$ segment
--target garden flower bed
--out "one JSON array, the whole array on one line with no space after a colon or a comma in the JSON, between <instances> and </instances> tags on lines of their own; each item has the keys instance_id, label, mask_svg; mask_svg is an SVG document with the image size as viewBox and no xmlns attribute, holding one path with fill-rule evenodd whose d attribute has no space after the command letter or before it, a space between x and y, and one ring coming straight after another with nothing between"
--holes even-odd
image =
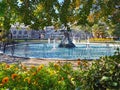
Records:
<instances>
[{"instance_id":1,"label":"garden flower bed","mask_svg":"<svg viewBox=\"0 0 120 90\"><path fill-rule=\"evenodd\" d=\"M38 66L26 66L20 63L16 64L12 64L0 63L0 89L3 90L8 90L6 89L13 90L119 90L120 88L120 55L113 55L115 56L105 57L101 58L100 60L96 60L91 63L91 64L87 61L85 61L78 59L76 68L73 68L72 63L68 62L61 63L60 61L56 62L49 63L49 65L45 66L47 65L42 64Z\"/></svg>"},{"instance_id":2,"label":"garden flower bed","mask_svg":"<svg viewBox=\"0 0 120 90\"><path fill-rule=\"evenodd\" d=\"M113 42L115 41L111 38L90 38L89 41L94 43L96 43L94 42L99 43L104 42L102 43L109 42Z\"/></svg>"}]
</instances>

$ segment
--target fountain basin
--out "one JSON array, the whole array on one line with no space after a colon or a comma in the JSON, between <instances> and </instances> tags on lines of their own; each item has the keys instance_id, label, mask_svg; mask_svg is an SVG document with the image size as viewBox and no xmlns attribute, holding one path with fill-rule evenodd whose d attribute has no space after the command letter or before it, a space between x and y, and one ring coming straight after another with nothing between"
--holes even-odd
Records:
<instances>
[{"instance_id":1,"label":"fountain basin","mask_svg":"<svg viewBox=\"0 0 120 90\"><path fill-rule=\"evenodd\" d=\"M116 47L112 46L114 45L109 45L109 46L105 44L76 44L76 47L74 48L59 48L57 43L56 45L55 43L55 49L53 46L54 44L51 44L46 43L42 44L21 44L15 45L14 55L13 53L11 54L11 47L13 46L7 47L7 48L5 52L5 54L16 56L19 57L23 57L34 58L51 59L70 60L74 60L79 58L82 59L87 59L89 60L94 59L98 59L103 56L109 56L114 55L115 50L116 52Z\"/></svg>"}]
</instances>

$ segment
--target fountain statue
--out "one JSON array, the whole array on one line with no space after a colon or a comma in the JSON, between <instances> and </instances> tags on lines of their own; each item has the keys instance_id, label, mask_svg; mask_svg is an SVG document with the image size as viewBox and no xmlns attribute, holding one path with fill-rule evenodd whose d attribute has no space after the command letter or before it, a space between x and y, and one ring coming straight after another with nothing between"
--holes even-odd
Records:
<instances>
[{"instance_id":1,"label":"fountain statue","mask_svg":"<svg viewBox=\"0 0 120 90\"><path fill-rule=\"evenodd\" d=\"M64 31L64 36L61 42L58 47L63 48L61 47L68 48L74 48L75 46L72 41L70 37L69 31L65 30Z\"/></svg>"}]
</instances>

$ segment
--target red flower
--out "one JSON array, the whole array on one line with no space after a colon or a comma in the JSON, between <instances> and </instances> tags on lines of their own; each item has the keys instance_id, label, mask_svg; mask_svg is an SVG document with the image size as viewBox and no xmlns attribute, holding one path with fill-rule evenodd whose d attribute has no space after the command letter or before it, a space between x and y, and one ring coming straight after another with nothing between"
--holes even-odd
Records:
<instances>
[{"instance_id":1,"label":"red flower","mask_svg":"<svg viewBox=\"0 0 120 90\"><path fill-rule=\"evenodd\" d=\"M4 84L8 82L9 80L9 78L8 77L4 77L2 80L2 84Z\"/></svg>"},{"instance_id":2,"label":"red flower","mask_svg":"<svg viewBox=\"0 0 120 90\"><path fill-rule=\"evenodd\" d=\"M12 74L12 76L11 76L13 80L19 75L17 74Z\"/></svg>"}]
</instances>

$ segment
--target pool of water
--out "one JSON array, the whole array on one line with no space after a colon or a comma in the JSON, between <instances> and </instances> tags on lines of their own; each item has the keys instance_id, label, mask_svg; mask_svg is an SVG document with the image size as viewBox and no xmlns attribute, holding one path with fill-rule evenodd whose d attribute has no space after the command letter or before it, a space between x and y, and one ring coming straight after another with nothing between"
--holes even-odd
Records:
<instances>
[{"instance_id":1,"label":"pool of water","mask_svg":"<svg viewBox=\"0 0 120 90\"><path fill-rule=\"evenodd\" d=\"M44 58L57 59L72 60L80 58L81 59L98 59L103 56L110 56L115 54L113 53L117 50L116 49L113 45L105 44L76 44L76 47L74 48L69 49L67 48L58 48L58 44L50 44L44 43L46 44L23 44L15 45L14 48L14 51L12 46L10 46L8 47L5 52L6 54L20 57L38 58Z\"/></svg>"}]
</instances>

